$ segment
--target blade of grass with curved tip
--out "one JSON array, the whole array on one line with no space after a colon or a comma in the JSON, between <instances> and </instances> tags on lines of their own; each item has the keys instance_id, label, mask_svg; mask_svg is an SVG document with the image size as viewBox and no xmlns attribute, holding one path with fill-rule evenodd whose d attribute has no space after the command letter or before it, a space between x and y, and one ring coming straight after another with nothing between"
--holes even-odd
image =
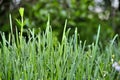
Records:
<instances>
[{"instance_id":1,"label":"blade of grass with curved tip","mask_svg":"<svg viewBox=\"0 0 120 80\"><path fill-rule=\"evenodd\" d=\"M98 46L99 37L100 33L100 25L99 25L97 33L97 38L96 39L95 46L93 42L92 47L92 55L91 53L92 58L91 59L90 58L88 62L91 62L90 67L87 68L89 68L88 71L88 79L90 80L91 78L91 73L94 71L92 70L95 64L96 63L94 63L96 58ZM88 63L88 64L89 64L90 63Z\"/></svg>"}]
</instances>

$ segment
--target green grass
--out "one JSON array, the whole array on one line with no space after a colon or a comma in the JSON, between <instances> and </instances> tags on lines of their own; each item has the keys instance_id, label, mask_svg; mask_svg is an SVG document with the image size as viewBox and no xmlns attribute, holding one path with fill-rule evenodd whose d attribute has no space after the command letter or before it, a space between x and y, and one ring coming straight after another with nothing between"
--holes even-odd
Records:
<instances>
[{"instance_id":1,"label":"green grass","mask_svg":"<svg viewBox=\"0 0 120 80\"><path fill-rule=\"evenodd\" d=\"M33 31L29 30L27 31L28 35L28 39L27 41L25 37L21 36L22 31L21 34L13 34L13 31L9 35L8 41L6 38L4 34L5 33L1 33L2 39L0 46L0 80L119 80L120 78L120 73L114 70L112 66L113 62L115 61L119 61L120 52L120 45L119 43L115 45L114 43L117 36L114 37L112 41L102 48L99 46L99 42L100 26L98 29L98 33L96 33L97 35L96 42L94 42L90 45L86 45L86 41L84 42L83 42L78 39L77 28L75 31L74 35L68 38L69 32L69 30L66 31L67 22L66 20L61 43L54 44L52 29L50 26L49 19L48 19L46 31L40 33L36 35L34 35L34 29ZM10 22L12 22L11 20L10 18ZM112 56L114 55L115 57Z\"/></svg>"},{"instance_id":2,"label":"green grass","mask_svg":"<svg viewBox=\"0 0 120 80\"><path fill-rule=\"evenodd\" d=\"M13 35L9 36L9 40L6 40L4 34L0 34L2 35L2 39L0 51L0 78L3 80L52 80L101 80L114 80L114 79L119 77L120 76L118 72L117 72L112 68L112 64L113 62L111 61L112 57L113 54L117 56L117 54L119 51L119 47L117 48L113 45L114 39L109 46L109 43L105 48L104 50L100 50L98 43L100 27L99 26L97 38L95 44L94 43L88 46L88 47L86 51L85 49L87 45L78 40L77 35L77 29L75 30L75 34L69 38L67 37L69 33L64 29L62 41L63 42L59 43L55 46L53 41L52 34L52 30L48 22L46 31L45 33L41 33L36 36L34 35L34 31L32 31L28 34L29 38L27 42L25 38L26 37L22 37L22 41L20 41L21 39L20 35L17 34L15 35L19 37L16 37L12 34Z\"/></svg>"}]
</instances>

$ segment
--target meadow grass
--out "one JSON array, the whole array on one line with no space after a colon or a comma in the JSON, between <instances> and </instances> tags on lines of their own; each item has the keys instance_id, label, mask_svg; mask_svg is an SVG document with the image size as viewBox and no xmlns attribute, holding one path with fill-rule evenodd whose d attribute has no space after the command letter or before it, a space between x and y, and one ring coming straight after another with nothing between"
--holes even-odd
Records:
<instances>
[{"instance_id":1,"label":"meadow grass","mask_svg":"<svg viewBox=\"0 0 120 80\"><path fill-rule=\"evenodd\" d=\"M69 33L69 30L66 30L67 22L66 20L65 24L62 39L62 41L57 43L55 46L52 31L52 27L51 29L50 24L49 19L48 19L46 31L45 32L41 32L35 36L34 31L28 30L28 31L27 37L28 35L28 39L27 41L25 37L21 36L23 34L16 34L19 33L13 34L11 27L11 32L8 39L6 39L5 33L1 33L2 39L0 43L0 80L119 80L120 78L120 73L115 70L112 66L113 62L119 60L120 50L120 44L115 45L114 43L117 36L114 37L112 41L107 44L102 50L99 45L99 41L100 27L98 29L98 33L96 33L97 35L96 42L94 42L90 45L86 45L86 41L82 42L78 38L77 28L72 36L68 37ZM10 18L10 23L12 23L11 19Z\"/></svg>"}]
</instances>

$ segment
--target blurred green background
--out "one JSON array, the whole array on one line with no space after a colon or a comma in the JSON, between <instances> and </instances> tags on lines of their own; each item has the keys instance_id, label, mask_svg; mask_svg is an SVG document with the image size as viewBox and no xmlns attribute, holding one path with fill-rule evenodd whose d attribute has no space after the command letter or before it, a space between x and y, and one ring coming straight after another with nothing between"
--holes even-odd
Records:
<instances>
[{"instance_id":1,"label":"blurred green background","mask_svg":"<svg viewBox=\"0 0 120 80\"><path fill-rule=\"evenodd\" d=\"M62 34L66 18L68 22L67 25L67 29L70 28L70 34L68 35L72 35L74 32L75 28L78 28L78 32L81 40L85 41L86 39L87 43L93 43L91 42L95 41L98 27L99 25L101 26L100 41L104 43L111 39L115 34L119 34L120 32L120 27L119 29L120 23L120 15L119 0L110 0L0 0L0 31L8 33L10 32L9 15L11 12L13 25L13 30L15 31L17 26L19 29L19 25L17 24L15 19L17 18L18 20L20 17L20 16L18 12L19 7L24 7L25 9L25 13L24 17L25 23L24 29L33 29L34 27L36 35L39 31L43 31L45 30L48 17L49 14L50 16L50 23L53 30L53 34L55 41L61 41ZM116 1L118 2L113 2Z\"/></svg>"}]
</instances>

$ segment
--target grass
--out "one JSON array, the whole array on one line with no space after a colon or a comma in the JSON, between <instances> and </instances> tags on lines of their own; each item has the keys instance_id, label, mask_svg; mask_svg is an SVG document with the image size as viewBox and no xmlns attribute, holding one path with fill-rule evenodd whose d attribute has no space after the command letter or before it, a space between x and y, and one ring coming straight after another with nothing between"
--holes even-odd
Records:
<instances>
[{"instance_id":1,"label":"grass","mask_svg":"<svg viewBox=\"0 0 120 80\"><path fill-rule=\"evenodd\" d=\"M85 42L79 41L77 33L77 28L75 31L74 35L73 35L69 38L68 39L69 31L69 30L66 31L67 22L66 20L65 25L63 33L62 42L55 45L54 44L52 33L52 29L50 26L49 19L48 19L46 31L38 34L34 36L34 29L33 31L29 30L28 33L28 39L27 41L25 37L21 36L22 32L19 34L15 33L17 34L10 33L9 36L8 41L6 38L4 33L1 33L2 38L0 52L0 80L119 80L120 78L120 73L115 70L112 66L113 62L115 61L119 61L119 57L120 53L119 54L120 49L120 45L119 43L115 45L114 43L117 36L114 37L112 41L107 44L104 49L101 49L99 45L99 41L100 27L98 29L97 38L95 44L94 42L90 45L86 45L86 40ZM12 23L11 19L10 18L10 23Z\"/></svg>"}]
</instances>

